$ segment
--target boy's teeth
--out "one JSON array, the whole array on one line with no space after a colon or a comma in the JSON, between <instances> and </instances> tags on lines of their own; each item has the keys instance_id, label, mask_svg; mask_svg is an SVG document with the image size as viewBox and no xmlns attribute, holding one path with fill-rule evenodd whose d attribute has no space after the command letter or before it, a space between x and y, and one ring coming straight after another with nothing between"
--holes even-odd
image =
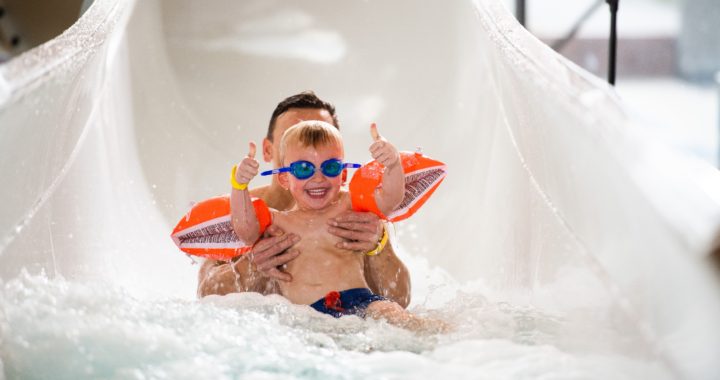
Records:
<instances>
[{"instance_id":1,"label":"boy's teeth","mask_svg":"<svg viewBox=\"0 0 720 380\"><path fill-rule=\"evenodd\" d=\"M318 195L322 195L327 191L324 189L314 189L312 190L307 190L307 192L311 195L320 196Z\"/></svg>"}]
</instances>

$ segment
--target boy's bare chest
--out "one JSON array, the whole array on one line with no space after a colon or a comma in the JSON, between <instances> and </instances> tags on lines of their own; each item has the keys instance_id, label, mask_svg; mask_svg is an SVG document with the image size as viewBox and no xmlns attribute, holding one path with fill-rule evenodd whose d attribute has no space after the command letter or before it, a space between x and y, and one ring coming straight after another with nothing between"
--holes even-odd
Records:
<instances>
[{"instance_id":1,"label":"boy's bare chest","mask_svg":"<svg viewBox=\"0 0 720 380\"><path fill-rule=\"evenodd\" d=\"M338 249L334 246L343 239L329 233L329 227L328 220L338 215L345 210L341 207L335 207L320 213L316 212L290 211L278 214L273 222L281 228L287 233L293 233L299 236L301 240L296 246L304 251L309 252L320 250L325 251L333 251Z\"/></svg>"}]
</instances>

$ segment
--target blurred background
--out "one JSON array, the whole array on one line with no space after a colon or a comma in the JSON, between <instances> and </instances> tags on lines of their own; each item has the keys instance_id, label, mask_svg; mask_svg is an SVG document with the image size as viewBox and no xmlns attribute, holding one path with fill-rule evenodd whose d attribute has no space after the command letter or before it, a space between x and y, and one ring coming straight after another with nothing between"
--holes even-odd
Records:
<instances>
[{"instance_id":1,"label":"blurred background","mask_svg":"<svg viewBox=\"0 0 720 380\"><path fill-rule=\"evenodd\" d=\"M628 111L649 122L643 124L652 135L717 167L718 163L718 139L720 104L720 87L715 74L720 71L720 0L619 0L617 19L617 73L616 84L617 94L628 104ZM505 0L506 4L516 15L524 9L525 25L530 32L570 60L601 78L608 78L608 40L610 28L610 7L606 0Z\"/></svg>"},{"instance_id":2,"label":"blurred background","mask_svg":"<svg viewBox=\"0 0 720 380\"><path fill-rule=\"evenodd\" d=\"M719 157L718 131L720 127L720 79L715 74L720 71L720 0L619 0L617 27L618 34L616 87L618 94L628 105L628 112L645 121L646 132L717 167L720 163ZM504 0L508 9L517 14L522 11L526 27L530 32L576 64L602 78L608 78L608 41L610 26L610 10L607 0ZM54 37L71 25L91 4L93 0L0 0L0 63Z\"/></svg>"}]
</instances>

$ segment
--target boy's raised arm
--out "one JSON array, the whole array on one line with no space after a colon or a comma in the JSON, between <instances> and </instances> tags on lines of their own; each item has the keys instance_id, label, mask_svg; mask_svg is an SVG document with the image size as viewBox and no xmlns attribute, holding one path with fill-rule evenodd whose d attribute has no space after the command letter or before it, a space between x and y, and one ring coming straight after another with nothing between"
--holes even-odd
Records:
<instances>
[{"instance_id":1,"label":"boy's raised arm","mask_svg":"<svg viewBox=\"0 0 720 380\"><path fill-rule=\"evenodd\" d=\"M233 229L239 239L249 244L254 243L260 236L260 229L259 225L248 189L249 182L258 174L259 164L255 159L256 147L254 143L250 141L250 146L248 156L243 159L233 170L231 177L232 190L230 195L232 222Z\"/></svg>"},{"instance_id":2,"label":"boy's raised arm","mask_svg":"<svg viewBox=\"0 0 720 380\"><path fill-rule=\"evenodd\" d=\"M374 141L370 148L370 152L373 158L386 167L382 179L382 186L375 191L375 200L381 212L385 215L389 215L403 200L405 185L405 178L400 161L400 157L396 147L379 134L376 124L371 124L371 133Z\"/></svg>"}]
</instances>

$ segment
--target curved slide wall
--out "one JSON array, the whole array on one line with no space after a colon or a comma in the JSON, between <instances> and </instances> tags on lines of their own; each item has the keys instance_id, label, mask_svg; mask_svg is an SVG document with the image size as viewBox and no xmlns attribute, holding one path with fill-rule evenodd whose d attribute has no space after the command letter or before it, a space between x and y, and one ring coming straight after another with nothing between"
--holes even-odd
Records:
<instances>
[{"instance_id":1,"label":"curved slide wall","mask_svg":"<svg viewBox=\"0 0 720 380\"><path fill-rule=\"evenodd\" d=\"M176 250L167 233L192 202L227 191L228 168L245 154L248 140L261 140L272 108L283 97L309 88L337 104L349 160L368 160L369 123L377 121L382 133L405 151L422 147L424 153L447 162L451 172L432 200L415 218L396 227L400 250L440 265L459 281L476 281L503 292L512 302L534 304L560 311L586 307L614 321L614 327L635 336L681 375L700 378L720 371L713 361L718 355L718 290L706 263L720 224L720 178L716 171L642 139L611 89L551 51L522 29L505 9L488 0L447 2L379 1L345 3L341 10L332 1L292 2L243 1L98 1L64 34L0 67L0 173L6 182L0 189L0 278L11 279L23 269L76 279L103 277L137 294L154 293L193 297L196 267Z\"/></svg>"}]
</instances>

